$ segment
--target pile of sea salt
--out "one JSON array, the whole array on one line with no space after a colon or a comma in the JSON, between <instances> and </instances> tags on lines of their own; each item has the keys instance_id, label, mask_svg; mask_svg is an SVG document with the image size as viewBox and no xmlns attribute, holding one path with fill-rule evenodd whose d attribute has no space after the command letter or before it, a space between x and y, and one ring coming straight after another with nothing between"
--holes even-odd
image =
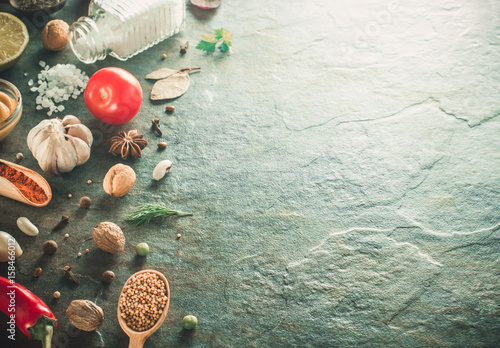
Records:
<instances>
[{"instance_id":1,"label":"pile of sea salt","mask_svg":"<svg viewBox=\"0 0 500 348\"><path fill-rule=\"evenodd\" d=\"M32 92L38 92L36 99L36 110L48 109L47 115L50 116L54 113L62 112L65 108L63 105L56 106L56 103L67 101L71 98L76 99L84 90L89 78L85 73L71 64L58 64L51 68L44 62L40 60L39 64L43 69L38 75L38 86L34 86L34 82L31 78L28 83Z\"/></svg>"}]
</instances>

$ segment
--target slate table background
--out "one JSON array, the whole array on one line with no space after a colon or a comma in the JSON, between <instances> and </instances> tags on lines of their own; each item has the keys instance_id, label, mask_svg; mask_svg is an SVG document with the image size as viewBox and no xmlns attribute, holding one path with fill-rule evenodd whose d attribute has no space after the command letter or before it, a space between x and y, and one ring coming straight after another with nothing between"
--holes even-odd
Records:
<instances>
[{"instance_id":1,"label":"slate table background","mask_svg":"<svg viewBox=\"0 0 500 348\"><path fill-rule=\"evenodd\" d=\"M146 343L145 347L497 347L500 340L500 283L499 279L500 183L500 3L496 1L383 1L283 1L224 1L218 10L204 11L187 4L187 29L124 63L111 57L90 66L79 62L68 48L56 53L44 51L40 41L40 30L48 19L63 19L70 23L86 13L87 1L70 0L64 9L49 16L42 13L29 20L30 42L20 63L0 75L20 87L25 102L21 122L0 146L0 158L13 161L17 152L24 153L23 165L41 172L26 145L26 134L47 115L35 109L35 95L26 84L40 71L38 62L75 64L89 75L105 66L125 67L140 80L144 94L143 106L134 121L116 128L100 125L86 109L82 98L65 103L65 114L75 114L94 131L95 140L90 161L69 173L57 176L44 175L53 188L53 200L41 210L0 197L0 228L16 236L25 253L16 262L16 280L48 303L60 322L52 347L127 347L128 340L116 321L117 298L124 283L133 272L150 267L164 273L170 282L171 306L165 323ZM143 77L159 67L180 68L201 67L201 72L192 74L190 91L174 101L153 103L148 100L152 84ZM119 130L139 129L150 143L140 159L125 161L107 154L106 140ZM64 311L73 299L90 299L105 310L105 323L95 332L81 332L70 325ZM166 202L171 208L195 213L193 217L175 218L138 227L126 223L120 218L141 203ZM102 179L111 165L124 162L134 168L138 178L132 191L121 199L108 196L102 191ZM113 255L98 250L91 240L91 228L101 221L113 221L121 226L127 239L124 253ZM233 34L233 52L208 54L193 48L202 35L222 26ZM163 181L154 183L150 176L155 165L161 159L171 159L175 166ZM25 236L15 227L18 216L27 216L42 230L36 238ZM47 239L55 239L60 247L53 257L42 256L41 245ZM181 328L181 318L189 313L198 317L200 326L189 332ZM15 343L3 343L9 347L40 347L40 342L30 342L18 331ZM82 284L78 287L62 275L63 266L71 265ZM70 216L71 223L62 231L49 232L63 213ZM146 258L135 256L135 244L146 241L152 250ZM150 129L151 118L160 117L164 134L160 140ZM104 286L99 277L108 268L118 276L113 284ZM79 209L78 199L85 194L94 200L90 210ZM165 153L156 150L158 140L169 142ZM188 54L179 56L179 46L189 40ZM7 318L3 316L0 336L5 342ZM31 275L35 267L43 267L43 274L36 280ZM163 112L167 103L177 107L172 116ZM51 299L55 290L62 293L60 300ZM16 12L2 3L0 11Z\"/></svg>"}]
</instances>

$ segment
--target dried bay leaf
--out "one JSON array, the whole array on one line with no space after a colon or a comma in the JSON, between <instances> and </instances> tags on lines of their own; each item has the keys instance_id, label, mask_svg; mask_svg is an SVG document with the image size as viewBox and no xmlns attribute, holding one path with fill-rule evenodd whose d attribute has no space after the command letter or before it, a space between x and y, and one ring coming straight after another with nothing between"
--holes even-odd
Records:
<instances>
[{"instance_id":1,"label":"dried bay leaf","mask_svg":"<svg viewBox=\"0 0 500 348\"><path fill-rule=\"evenodd\" d=\"M154 85L152 89L150 99L153 100L160 100L177 98L183 94L188 90L190 83L189 72L196 70L200 70L200 68L187 68L179 70L175 70L164 68L162 68L146 76L155 76L155 80L159 78L156 76L166 76L166 77L159 79ZM170 74L171 71L175 71L176 73Z\"/></svg>"},{"instance_id":2,"label":"dried bay leaf","mask_svg":"<svg viewBox=\"0 0 500 348\"><path fill-rule=\"evenodd\" d=\"M145 76L146 79L150 79L157 80L166 78L179 72L179 70L172 69L166 68L161 68Z\"/></svg>"},{"instance_id":3,"label":"dried bay leaf","mask_svg":"<svg viewBox=\"0 0 500 348\"><path fill-rule=\"evenodd\" d=\"M190 78L188 72L181 72L160 80L155 83L151 92L151 100L156 100L171 99L179 97L187 91L189 87L190 82Z\"/></svg>"}]
</instances>

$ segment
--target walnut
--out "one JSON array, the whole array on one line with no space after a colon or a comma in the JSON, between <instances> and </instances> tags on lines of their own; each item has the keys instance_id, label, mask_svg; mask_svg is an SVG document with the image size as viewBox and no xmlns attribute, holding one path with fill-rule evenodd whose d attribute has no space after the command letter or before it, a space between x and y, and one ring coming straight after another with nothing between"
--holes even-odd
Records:
<instances>
[{"instance_id":1,"label":"walnut","mask_svg":"<svg viewBox=\"0 0 500 348\"><path fill-rule=\"evenodd\" d=\"M73 300L70 304L66 312L69 319L72 324L79 329L85 331L93 331L100 327L104 319L103 312L101 308L92 302L87 300Z\"/></svg>"},{"instance_id":2,"label":"walnut","mask_svg":"<svg viewBox=\"0 0 500 348\"><path fill-rule=\"evenodd\" d=\"M111 222L100 222L97 226L93 228L92 232L92 236L95 243L97 247L112 254L120 252L124 250L125 238L123 233L119 226Z\"/></svg>"},{"instance_id":3,"label":"walnut","mask_svg":"<svg viewBox=\"0 0 500 348\"><path fill-rule=\"evenodd\" d=\"M49 50L56 51L62 50L66 46L68 42L68 32L69 26L66 22L62 20L56 19L57 20L52 20L47 23L42 32L41 37L42 43L44 47Z\"/></svg>"},{"instance_id":4,"label":"walnut","mask_svg":"<svg viewBox=\"0 0 500 348\"><path fill-rule=\"evenodd\" d=\"M134 170L130 167L126 165L120 164L116 164L115 166L111 167L105 176L103 183L103 188L105 192L112 196L117 197L121 197L128 193L135 183L136 177Z\"/></svg>"}]
</instances>

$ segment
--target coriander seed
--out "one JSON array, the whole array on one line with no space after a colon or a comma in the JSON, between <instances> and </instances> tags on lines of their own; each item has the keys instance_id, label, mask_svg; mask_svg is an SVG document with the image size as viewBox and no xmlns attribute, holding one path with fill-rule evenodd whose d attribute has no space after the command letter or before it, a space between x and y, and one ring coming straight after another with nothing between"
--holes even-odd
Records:
<instances>
[{"instance_id":1,"label":"coriander seed","mask_svg":"<svg viewBox=\"0 0 500 348\"><path fill-rule=\"evenodd\" d=\"M17 161L18 160L22 160L24 156L23 155L22 153L17 153L16 156Z\"/></svg>"},{"instance_id":2,"label":"coriander seed","mask_svg":"<svg viewBox=\"0 0 500 348\"><path fill-rule=\"evenodd\" d=\"M57 292L54 292L53 297L56 299L58 299L61 295L59 291L55 291Z\"/></svg>"},{"instance_id":3,"label":"coriander seed","mask_svg":"<svg viewBox=\"0 0 500 348\"><path fill-rule=\"evenodd\" d=\"M162 59L166 59L167 57L168 56L164 53L163 55L162 53Z\"/></svg>"},{"instance_id":4,"label":"coriander seed","mask_svg":"<svg viewBox=\"0 0 500 348\"><path fill-rule=\"evenodd\" d=\"M76 255L79 257L83 256L82 255L82 253L80 252Z\"/></svg>"},{"instance_id":5,"label":"coriander seed","mask_svg":"<svg viewBox=\"0 0 500 348\"><path fill-rule=\"evenodd\" d=\"M92 182L92 180L88 180L87 183L87 184L91 184Z\"/></svg>"},{"instance_id":6,"label":"coriander seed","mask_svg":"<svg viewBox=\"0 0 500 348\"><path fill-rule=\"evenodd\" d=\"M69 234L67 232L64 237L67 238L69 237Z\"/></svg>"}]
</instances>

